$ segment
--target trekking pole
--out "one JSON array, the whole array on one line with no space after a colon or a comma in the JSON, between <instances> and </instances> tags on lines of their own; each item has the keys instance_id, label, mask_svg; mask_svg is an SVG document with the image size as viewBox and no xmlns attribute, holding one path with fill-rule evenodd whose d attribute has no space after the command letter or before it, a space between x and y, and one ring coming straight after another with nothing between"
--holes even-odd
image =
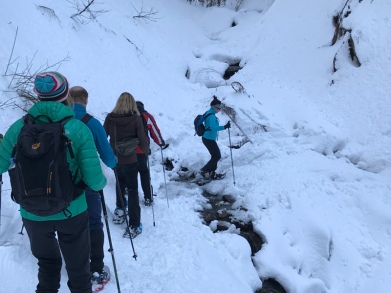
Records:
<instances>
[{"instance_id":1,"label":"trekking pole","mask_svg":"<svg viewBox=\"0 0 391 293\"><path fill-rule=\"evenodd\" d=\"M23 235L25 234L23 234L24 224L22 224L22 227L20 232L18 232L18 234Z\"/></svg>"},{"instance_id":2,"label":"trekking pole","mask_svg":"<svg viewBox=\"0 0 391 293\"><path fill-rule=\"evenodd\" d=\"M235 186L235 180L234 167L233 162L232 149L231 138L230 134L230 130L228 127L229 141L230 146L231 162L233 174L233 182Z\"/></svg>"},{"instance_id":3,"label":"trekking pole","mask_svg":"<svg viewBox=\"0 0 391 293\"><path fill-rule=\"evenodd\" d=\"M227 115L233 122L243 134L250 143L253 143L246 133L242 130L242 129L229 114L230 113L226 113Z\"/></svg>"},{"instance_id":4,"label":"trekking pole","mask_svg":"<svg viewBox=\"0 0 391 293\"><path fill-rule=\"evenodd\" d=\"M152 202L151 203L153 218L153 226L155 226L155 219L154 212L153 195L153 189L151 183L151 178L150 167L149 156L147 156L147 163L149 175L149 183L151 198Z\"/></svg>"},{"instance_id":5,"label":"trekking pole","mask_svg":"<svg viewBox=\"0 0 391 293\"><path fill-rule=\"evenodd\" d=\"M121 292L119 283L116 265L114 254L114 250L113 248L111 236L109 227L108 218L105 200L103 190L99 191L99 192L101 199L102 208L106 226L107 234L109 242L109 247L110 247L108 251L109 251L112 257L112 260L115 274L118 292L119 293Z\"/></svg>"},{"instance_id":6,"label":"trekking pole","mask_svg":"<svg viewBox=\"0 0 391 293\"><path fill-rule=\"evenodd\" d=\"M164 162L163 155L163 149L164 148L160 147L161 148L161 152L162 164L164 177L165 187L166 196L168 208L169 208L168 194L167 190L167 186L165 172Z\"/></svg>"},{"instance_id":7,"label":"trekking pole","mask_svg":"<svg viewBox=\"0 0 391 293\"><path fill-rule=\"evenodd\" d=\"M118 188L118 192L119 194L122 207L125 214L125 219L127 228L130 234L130 227L128 219L126 212L126 208L125 204L121 190L119 182L117 173L115 169L113 169L115 175L117 188ZM135 251L133 242L131 237L129 237L133 251L134 254L133 257L137 262L137 255Z\"/></svg>"}]
</instances>

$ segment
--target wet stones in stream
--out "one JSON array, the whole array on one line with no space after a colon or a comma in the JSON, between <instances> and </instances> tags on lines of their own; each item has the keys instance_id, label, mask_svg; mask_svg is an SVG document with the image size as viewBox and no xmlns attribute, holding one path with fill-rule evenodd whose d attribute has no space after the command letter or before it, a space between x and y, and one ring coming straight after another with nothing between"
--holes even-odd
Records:
<instances>
[{"instance_id":1,"label":"wet stones in stream","mask_svg":"<svg viewBox=\"0 0 391 293\"><path fill-rule=\"evenodd\" d=\"M208 199L208 203L200 213L205 224L209 226L215 233L221 231L226 231L234 229L240 229L239 235L245 238L248 242L251 248L252 257L262 248L262 246L265 242L263 238L254 231L252 222L247 216L247 209L241 206L236 208L232 208L236 200L232 196L226 195L214 195L204 192L203 196ZM263 281L262 288L254 292L256 293L287 293L285 290L276 280L270 278ZM249 220L242 220L247 219Z\"/></svg>"},{"instance_id":2,"label":"wet stones in stream","mask_svg":"<svg viewBox=\"0 0 391 293\"><path fill-rule=\"evenodd\" d=\"M252 255L253 255L260 250L264 242L262 238L253 230L253 225L251 221L245 222L235 217L235 215L241 215L241 219L247 217L244 215L247 211L243 206L236 209L231 208L235 201L235 199L228 195L218 196L211 195L205 192L204 195L208 200L209 205L208 205L200 212L205 224L211 227L214 232L227 231L232 225L241 230L239 234L247 240L251 248Z\"/></svg>"}]
</instances>

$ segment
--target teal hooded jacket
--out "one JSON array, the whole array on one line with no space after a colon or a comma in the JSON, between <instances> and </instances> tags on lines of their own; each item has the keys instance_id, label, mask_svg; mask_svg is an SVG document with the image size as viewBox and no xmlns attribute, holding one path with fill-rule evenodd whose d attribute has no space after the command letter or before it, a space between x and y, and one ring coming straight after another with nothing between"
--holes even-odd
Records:
<instances>
[{"instance_id":1,"label":"teal hooded jacket","mask_svg":"<svg viewBox=\"0 0 391 293\"><path fill-rule=\"evenodd\" d=\"M209 114L209 113L213 113L206 118L205 123L205 128L206 130L203 136L205 138L211 140L216 140L218 136L218 131L224 130L224 126L220 126L218 120L216 116L216 111L215 111L212 106L204 115L205 116Z\"/></svg>"},{"instance_id":2,"label":"teal hooded jacket","mask_svg":"<svg viewBox=\"0 0 391 293\"><path fill-rule=\"evenodd\" d=\"M64 126L66 136L72 140L72 149L74 153L73 160L68 153L68 160L72 174L75 174L78 167L78 175L76 179L76 183L82 180L93 190L98 191L103 189L106 184L106 179L103 174L92 134L88 127L82 122L74 118L74 111L66 105L56 102L38 102L27 112L34 117L41 115L45 115L51 118L54 123L66 117L72 117ZM23 121L20 119L13 123L5 134L3 139L0 143L0 174L6 172L10 166L10 160L14 145L16 144L18 136L23 126ZM84 192L71 202L69 207L67 208L73 217L78 215L88 209ZM38 216L25 211L21 206L20 211L22 217L31 220L37 221L60 220L67 219L67 216L62 212L49 216ZM44 118L38 118L38 122L45 122Z\"/></svg>"}]
</instances>

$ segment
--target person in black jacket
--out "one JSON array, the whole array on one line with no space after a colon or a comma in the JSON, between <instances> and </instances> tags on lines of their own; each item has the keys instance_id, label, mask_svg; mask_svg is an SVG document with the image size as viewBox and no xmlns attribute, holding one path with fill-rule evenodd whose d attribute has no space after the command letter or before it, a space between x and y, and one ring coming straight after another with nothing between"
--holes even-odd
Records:
<instances>
[{"instance_id":1,"label":"person in black jacket","mask_svg":"<svg viewBox=\"0 0 391 293\"><path fill-rule=\"evenodd\" d=\"M125 231L124 236L133 238L142 232L141 215L141 209L139 204L138 187L138 167L136 151L129 155L121 154L117 144L127 139L138 138L139 144L145 155L150 155L150 151L144 130L143 123L134 98L130 93L125 92L120 95L112 112L108 114L105 120L104 125L106 132L110 138L110 143L118 159L118 163L115 170L117 181L116 195L117 195L115 215L119 220L113 222L119 224L124 222L125 187L128 189L128 210L130 230Z\"/></svg>"}]
</instances>

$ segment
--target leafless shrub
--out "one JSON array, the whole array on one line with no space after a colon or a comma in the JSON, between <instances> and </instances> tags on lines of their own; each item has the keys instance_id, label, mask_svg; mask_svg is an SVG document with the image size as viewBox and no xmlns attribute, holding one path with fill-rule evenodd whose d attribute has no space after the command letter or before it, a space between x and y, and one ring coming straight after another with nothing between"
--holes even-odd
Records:
<instances>
[{"instance_id":1,"label":"leafless shrub","mask_svg":"<svg viewBox=\"0 0 391 293\"><path fill-rule=\"evenodd\" d=\"M10 99L0 104L0 108L11 107L18 107L24 110L26 109L38 101L37 97L33 90L34 86L34 79L36 75L40 72L56 70L60 67L62 63L70 60L70 56L68 55L61 60L53 64L46 63L41 65L33 70L34 65L33 65L35 57L37 53L37 51L29 62L27 58L25 68L19 71L19 63L18 63L14 72L4 74L5 77L11 77L7 92L11 92L16 93L20 100L16 101L15 100L16 97Z\"/></svg>"},{"instance_id":2,"label":"leafless shrub","mask_svg":"<svg viewBox=\"0 0 391 293\"><path fill-rule=\"evenodd\" d=\"M141 19L145 21L146 22L150 21L152 22L156 22L156 21L161 18L156 17L157 13L158 13L154 8L150 8L148 11L144 10L144 7L142 2L142 5L140 9L134 8L136 7L132 4L133 7L137 14L138 15L133 16L134 19Z\"/></svg>"},{"instance_id":3,"label":"leafless shrub","mask_svg":"<svg viewBox=\"0 0 391 293\"><path fill-rule=\"evenodd\" d=\"M78 1L73 1L67 0L69 3L73 5L77 12L75 14L71 15L71 18L76 20L82 24L87 24L91 21L96 20L97 17L102 14L107 12L108 11L103 9L97 10L93 10L92 7L93 4L101 4L94 1L96 0L81 1L77 0Z\"/></svg>"},{"instance_id":4,"label":"leafless shrub","mask_svg":"<svg viewBox=\"0 0 391 293\"><path fill-rule=\"evenodd\" d=\"M15 101L15 97L13 98L11 98L3 102L0 102L0 110L3 110L7 108L15 106L14 99Z\"/></svg>"}]
</instances>

